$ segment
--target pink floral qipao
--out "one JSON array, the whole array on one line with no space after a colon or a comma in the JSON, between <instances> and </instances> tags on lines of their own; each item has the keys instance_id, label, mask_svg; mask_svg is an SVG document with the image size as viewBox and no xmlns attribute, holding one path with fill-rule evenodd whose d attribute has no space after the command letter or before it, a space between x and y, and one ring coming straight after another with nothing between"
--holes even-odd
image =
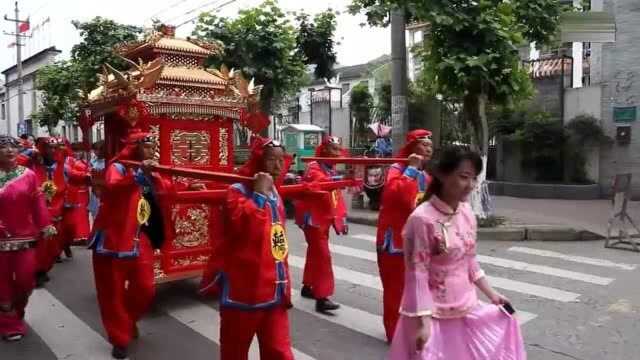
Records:
<instances>
[{"instance_id":1,"label":"pink floral qipao","mask_svg":"<svg viewBox=\"0 0 640 360\"><path fill-rule=\"evenodd\" d=\"M401 316L395 333L389 355L389 360L525 360L526 356L519 326L515 318L502 311L498 306L486 304L478 301L475 282L485 276L476 259L476 219L468 203L461 203L456 211L434 195L429 201L422 204L410 216L404 228L405 284L400 311ZM416 347L417 317L431 316L431 334L425 347L419 351Z\"/></svg>"}]
</instances>

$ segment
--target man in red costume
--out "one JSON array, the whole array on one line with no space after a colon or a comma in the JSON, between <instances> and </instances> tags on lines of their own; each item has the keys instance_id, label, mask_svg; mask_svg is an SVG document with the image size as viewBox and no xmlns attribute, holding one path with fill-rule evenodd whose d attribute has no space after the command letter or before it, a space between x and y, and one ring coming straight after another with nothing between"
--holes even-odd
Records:
<instances>
[{"instance_id":1,"label":"man in red costume","mask_svg":"<svg viewBox=\"0 0 640 360\"><path fill-rule=\"evenodd\" d=\"M137 321L149 310L155 291L154 285L153 256L154 248L160 248L167 232L171 230L169 222L164 222L161 210L169 208L160 204L171 189L171 183L151 170L157 163L153 160L155 149L155 143L148 133L134 132L128 135L126 147L109 163L106 171L104 190L110 195L103 197L100 210L96 219L89 246L93 249L93 266L98 300L102 319L110 342L113 346L112 356L117 359L127 358L128 346L133 337L137 336ZM120 160L132 160L141 161L141 169L132 169L124 166Z\"/></svg>"},{"instance_id":2,"label":"man in red costume","mask_svg":"<svg viewBox=\"0 0 640 360\"><path fill-rule=\"evenodd\" d=\"M426 162L432 158L433 150L430 130L419 129L408 132L405 144L396 157L409 159L408 164L393 164L387 174L382 196L381 205L378 221L377 238L377 250L379 271L383 287L383 320L387 338L391 342L398 318L399 308L404 286L404 270L402 230L408 218L424 195L431 178L424 169Z\"/></svg>"},{"instance_id":3,"label":"man in red costume","mask_svg":"<svg viewBox=\"0 0 640 360\"><path fill-rule=\"evenodd\" d=\"M66 156L65 161L65 176L67 183L64 202L64 206L60 238L62 247L67 258L72 258L71 245L86 243L90 231L88 214L89 192L89 185L91 181L91 177L87 163L82 160L75 158L69 143L65 140L64 151Z\"/></svg>"},{"instance_id":4,"label":"man in red costume","mask_svg":"<svg viewBox=\"0 0 640 360\"><path fill-rule=\"evenodd\" d=\"M296 222L303 230L308 245L303 277L303 287L300 294L304 297L316 299L316 311L322 313L338 309L340 305L331 301L329 297L334 294L334 281L329 244L330 227L334 228L337 234L342 235L347 234L348 230L346 223L347 210L341 190L333 190L329 199L330 204L322 204L318 201L296 201ZM338 174L332 164L317 162L310 162L302 181L309 183L341 180L342 176ZM324 138L321 144L316 148L316 157L341 157L344 153L338 138L329 136ZM315 207L330 208L332 212L324 212L314 211Z\"/></svg>"},{"instance_id":5,"label":"man in red costume","mask_svg":"<svg viewBox=\"0 0 640 360\"><path fill-rule=\"evenodd\" d=\"M47 138L38 138L36 145L37 150L27 154L20 155L19 163L32 169L36 174L38 179L41 192L45 195L47 206L51 220L58 234L45 241L38 242L36 250L37 256L37 265L36 280L37 286L42 286L45 282L49 281L48 273L53 266L57 257L62 249L60 239L61 225L66 187L65 170L65 158L62 149L63 143L60 138L52 137Z\"/></svg>"},{"instance_id":6,"label":"man in red costume","mask_svg":"<svg viewBox=\"0 0 640 360\"><path fill-rule=\"evenodd\" d=\"M246 360L253 337L257 335L260 348L260 359L265 360L293 360L287 311L291 307L289 273L287 260L288 248L286 232L284 227L286 218L283 202L278 193L274 183L279 183L290 159L279 142L257 137L253 140L250 160L240 169L239 174L255 178L252 183L232 185L228 191L225 206L225 224L224 235L212 255L203 284L202 292L208 293L215 287L220 297L221 320L220 337L221 360Z\"/></svg>"}]
</instances>

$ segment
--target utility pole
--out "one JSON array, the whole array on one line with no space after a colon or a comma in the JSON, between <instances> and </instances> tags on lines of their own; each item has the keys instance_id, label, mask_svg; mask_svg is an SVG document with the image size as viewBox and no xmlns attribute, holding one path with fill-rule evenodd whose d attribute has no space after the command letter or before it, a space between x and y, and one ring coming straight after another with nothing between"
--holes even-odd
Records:
<instances>
[{"instance_id":1,"label":"utility pole","mask_svg":"<svg viewBox=\"0 0 640 360\"><path fill-rule=\"evenodd\" d=\"M23 89L23 73L22 64L21 47L25 45L20 42L21 38L27 38L27 35L21 35L20 30L20 24L27 22L29 20L21 20L19 17L19 13L18 0L15 3L15 19L8 18L5 14L5 21L15 22L15 33L4 33L7 35L15 35L16 56L17 66L17 71L18 103L18 124L21 124L24 120L24 112ZM11 133L11 119L7 117L7 131L10 136Z\"/></svg>"},{"instance_id":2,"label":"utility pole","mask_svg":"<svg viewBox=\"0 0 640 360\"><path fill-rule=\"evenodd\" d=\"M403 145L409 128L407 98L408 87L407 70L407 59L405 34L406 26L405 10L402 7L391 11L391 52L392 70L391 74L392 112L392 135L394 151L398 151Z\"/></svg>"}]
</instances>

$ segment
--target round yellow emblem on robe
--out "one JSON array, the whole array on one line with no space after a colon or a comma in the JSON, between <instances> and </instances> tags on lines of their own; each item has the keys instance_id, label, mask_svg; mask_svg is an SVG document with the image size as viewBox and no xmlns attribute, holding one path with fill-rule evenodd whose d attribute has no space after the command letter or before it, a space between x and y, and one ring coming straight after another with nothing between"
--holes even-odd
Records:
<instances>
[{"instance_id":1,"label":"round yellow emblem on robe","mask_svg":"<svg viewBox=\"0 0 640 360\"><path fill-rule=\"evenodd\" d=\"M41 191L45 196L47 200L47 201L51 201L57 192L57 187L53 181L49 180L44 182L41 186Z\"/></svg>"},{"instance_id":2,"label":"round yellow emblem on robe","mask_svg":"<svg viewBox=\"0 0 640 360\"><path fill-rule=\"evenodd\" d=\"M276 260L281 261L287 256L288 252L288 244L284 227L280 223L272 224L271 231L271 251L273 256Z\"/></svg>"},{"instance_id":3,"label":"round yellow emblem on robe","mask_svg":"<svg viewBox=\"0 0 640 360\"><path fill-rule=\"evenodd\" d=\"M147 224L151 214L151 207L148 201L143 197L142 196L138 202L137 209L137 221L139 225Z\"/></svg>"}]
</instances>

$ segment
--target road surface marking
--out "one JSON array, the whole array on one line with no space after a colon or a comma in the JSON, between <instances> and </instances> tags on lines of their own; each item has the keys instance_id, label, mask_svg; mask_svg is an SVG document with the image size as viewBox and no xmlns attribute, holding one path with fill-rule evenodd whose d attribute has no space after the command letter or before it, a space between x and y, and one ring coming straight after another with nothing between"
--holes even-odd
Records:
<instances>
[{"instance_id":1,"label":"road surface marking","mask_svg":"<svg viewBox=\"0 0 640 360\"><path fill-rule=\"evenodd\" d=\"M315 301L302 298L299 293L299 289L292 289L292 300L294 308L318 317L323 320L345 327L360 333L386 342L386 335L384 334L383 321L381 316L342 304L340 304L341 308L335 311L335 316L328 316L320 314L315 311Z\"/></svg>"},{"instance_id":2,"label":"road surface marking","mask_svg":"<svg viewBox=\"0 0 640 360\"><path fill-rule=\"evenodd\" d=\"M608 285L615 280L612 278L603 277L551 267L542 265L529 264L529 263L507 259L488 256L478 254L476 255L478 262L486 264L523 271L527 271L547 275L574 280L600 285Z\"/></svg>"},{"instance_id":3,"label":"road surface marking","mask_svg":"<svg viewBox=\"0 0 640 360\"><path fill-rule=\"evenodd\" d=\"M495 287L503 289L563 302L575 301L581 294L569 292L554 288L526 283L518 281L496 277L487 276L488 281ZM378 275L372 275L333 265L333 272L336 279L348 282L353 284L365 286L379 290L383 289ZM293 255L289 255L289 265L300 269L304 269L304 258Z\"/></svg>"},{"instance_id":4,"label":"road surface marking","mask_svg":"<svg viewBox=\"0 0 640 360\"><path fill-rule=\"evenodd\" d=\"M477 254L477 260L481 263L488 264L496 266L525 271L580 281L601 285L608 285L615 279L602 277L593 275L540 265L530 264L523 262L488 256L481 255ZM371 261L377 261L377 254L374 252L338 245L330 244L330 248L331 252L338 254Z\"/></svg>"},{"instance_id":5,"label":"road surface marking","mask_svg":"<svg viewBox=\"0 0 640 360\"><path fill-rule=\"evenodd\" d=\"M372 242L376 242L376 236L367 234L357 234L353 235L350 235L348 236L352 238L364 240Z\"/></svg>"},{"instance_id":6,"label":"road surface marking","mask_svg":"<svg viewBox=\"0 0 640 360\"><path fill-rule=\"evenodd\" d=\"M174 297L164 302L162 306L163 311L178 321L210 340L219 345L220 315L216 309L198 301L182 297L180 298ZM256 336L254 337L249 353L249 359L256 360L260 359L259 347ZM314 360L314 358L296 349L292 349L295 359L310 360Z\"/></svg>"},{"instance_id":7,"label":"road surface marking","mask_svg":"<svg viewBox=\"0 0 640 360\"><path fill-rule=\"evenodd\" d=\"M25 319L29 325L42 339L58 359L73 360L111 360L111 345L100 335L79 318L61 302L45 289L36 289L30 297Z\"/></svg>"},{"instance_id":8,"label":"road surface marking","mask_svg":"<svg viewBox=\"0 0 640 360\"><path fill-rule=\"evenodd\" d=\"M613 268L618 268L624 270L634 270L637 268L637 264L628 264L612 262L610 260L578 256L569 255L552 251L532 248L524 247L516 247L518 246L507 249L510 251L539 256L561 259L567 261L587 264L597 266Z\"/></svg>"}]
</instances>

